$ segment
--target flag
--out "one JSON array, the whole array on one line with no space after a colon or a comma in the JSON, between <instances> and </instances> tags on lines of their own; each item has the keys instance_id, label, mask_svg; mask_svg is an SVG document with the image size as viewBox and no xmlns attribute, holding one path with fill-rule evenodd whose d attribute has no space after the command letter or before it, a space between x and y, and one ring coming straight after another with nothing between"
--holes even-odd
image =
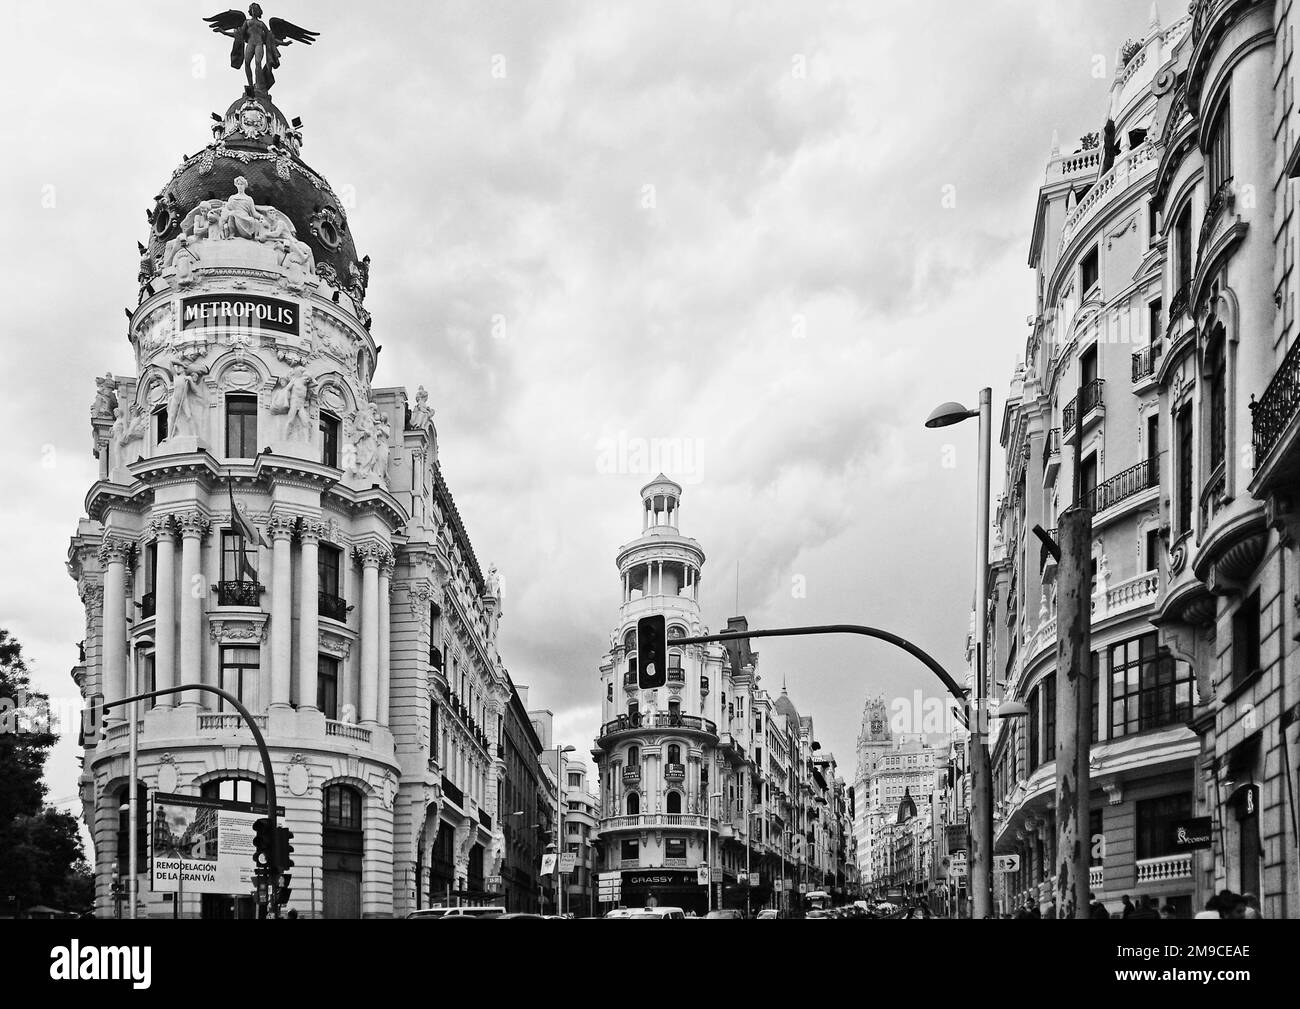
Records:
<instances>
[{"instance_id":1,"label":"flag","mask_svg":"<svg viewBox=\"0 0 1300 1009\"><path fill-rule=\"evenodd\" d=\"M231 512L231 526L240 534L240 543L239 568L241 576L247 572L251 581L257 581L257 572L248 559L246 551L246 544L251 541L261 546L266 544L256 526L238 509L233 496L233 485L228 480L228 490Z\"/></svg>"}]
</instances>

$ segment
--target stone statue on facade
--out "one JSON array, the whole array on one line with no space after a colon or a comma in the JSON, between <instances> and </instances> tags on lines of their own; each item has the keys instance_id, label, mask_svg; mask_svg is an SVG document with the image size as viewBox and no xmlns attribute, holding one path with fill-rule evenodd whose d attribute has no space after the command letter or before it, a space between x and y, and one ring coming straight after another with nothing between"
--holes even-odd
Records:
<instances>
[{"instance_id":1,"label":"stone statue on facade","mask_svg":"<svg viewBox=\"0 0 1300 1009\"><path fill-rule=\"evenodd\" d=\"M245 72L248 91L269 92L274 83L274 70L280 66L280 48L296 42L311 46L319 34L278 18L270 18L268 23L262 21L263 11L259 4L253 2L248 9L248 15L233 9L203 19L212 31L232 38L231 67L236 70L242 65Z\"/></svg>"},{"instance_id":2,"label":"stone statue on facade","mask_svg":"<svg viewBox=\"0 0 1300 1009\"><path fill-rule=\"evenodd\" d=\"M110 439L112 456L115 466L125 463L125 446L141 437L148 428L148 416L137 406L128 404L124 401L117 401L115 408L115 419L110 431Z\"/></svg>"},{"instance_id":3,"label":"stone statue on facade","mask_svg":"<svg viewBox=\"0 0 1300 1009\"><path fill-rule=\"evenodd\" d=\"M431 424L435 411L428 405L428 393L422 385L417 390L415 406L410 411L409 430L425 430Z\"/></svg>"},{"instance_id":4,"label":"stone statue on facade","mask_svg":"<svg viewBox=\"0 0 1300 1009\"><path fill-rule=\"evenodd\" d=\"M200 380L209 370L204 366L191 366L178 358L171 365L172 380L168 406L168 418L169 424L168 437L198 435L198 424L194 412L194 405L201 398Z\"/></svg>"},{"instance_id":5,"label":"stone statue on facade","mask_svg":"<svg viewBox=\"0 0 1300 1009\"><path fill-rule=\"evenodd\" d=\"M96 377L96 396L91 408L92 417L105 419L113 417L118 405L115 380L111 372L100 378Z\"/></svg>"},{"instance_id":6,"label":"stone statue on facade","mask_svg":"<svg viewBox=\"0 0 1300 1009\"><path fill-rule=\"evenodd\" d=\"M375 416L376 411L371 404L363 404L350 417L351 437L345 449L344 468L348 475L361 479L368 479L375 475L377 468L379 431Z\"/></svg>"},{"instance_id":7,"label":"stone statue on facade","mask_svg":"<svg viewBox=\"0 0 1300 1009\"><path fill-rule=\"evenodd\" d=\"M272 395L270 409L272 413L285 414L285 437L290 440L307 440L312 429L311 402L315 394L315 382L307 375L304 366L298 365L293 368L289 376L283 379Z\"/></svg>"}]
</instances>

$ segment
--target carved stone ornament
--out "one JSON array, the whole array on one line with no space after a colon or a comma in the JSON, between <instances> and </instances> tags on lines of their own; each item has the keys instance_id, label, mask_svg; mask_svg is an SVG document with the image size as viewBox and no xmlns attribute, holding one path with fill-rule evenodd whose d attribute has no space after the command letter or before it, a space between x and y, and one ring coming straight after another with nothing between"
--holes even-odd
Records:
<instances>
[{"instance_id":1,"label":"carved stone ornament","mask_svg":"<svg viewBox=\"0 0 1300 1009\"><path fill-rule=\"evenodd\" d=\"M327 523L321 520L303 517L299 523L299 539L305 543L318 543L323 538L327 538L329 531L329 527Z\"/></svg>"},{"instance_id":2,"label":"carved stone ornament","mask_svg":"<svg viewBox=\"0 0 1300 1009\"><path fill-rule=\"evenodd\" d=\"M344 661L349 658L353 640L332 630L321 629L319 633L319 646L322 651L329 655Z\"/></svg>"},{"instance_id":3,"label":"carved stone ornament","mask_svg":"<svg viewBox=\"0 0 1300 1009\"><path fill-rule=\"evenodd\" d=\"M159 792L174 793L179 783L179 775L173 755L169 752L161 754L157 777L157 788Z\"/></svg>"},{"instance_id":4,"label":"carved stone ornament","mask_svg":"<svg viewBox=\"0 0 1300 1009\"><path fill-rule=\"evenodd\" d=\"M356 562L363 567L384 565L390 563L393 556L391 548L387 545L374 541L367 541L354 545L353 552Z\"/></svg>"},{"instance_id":5,"label":"carved stone ornament","mask_svg":"<svg viewBox=\"0 0 1300 1009\"><path fill-rule=\"evenodd\" d=\"M97 555L101 564L106 566L112 563L118 563L129 564L134 548L134 542L122 536L113 534L105 534L98 549Z\"/></svg>"},{"instance_id":6,"label":"carved stone ornament","mask_svg":"<svg viewBox=\"0 0 1300 1009\"><path fill-rule=\"evenodd\" d=\"M250 613L237 616L209 616L209 631L211 640L217 644L264 643L267 639L269 623L267 613Z\"/></svg>"},{"instance_id":7,"label":"carved stone ornament","mask_svg":"<svg viewBox=\"0 0 1300 1009\"><path fill-rule=\"evenodd\" d=\"M250 139L256 139L263 134L269 132L270 120L266 113L258 103L250 100L244 102L236 114L236 129Z\"/></svg>"},{"instance_id":8,"label":"carved stone ornament","mask_svg":"<svg viewBox=\"0 0 1300 1009\"><path fill-rule=\"evenodd\" d=\"M198 510L186 510L174 513L174 519L177 527L184 537L196 537L202 539L210 529L210 520Z\"/></svg>"},{"instance_id":9,"label":"carved stone ornament","mask_svg":"<svg viewBox=\"0 0 1300 1009\"><path fill-rule=\"evenodd\" d=\"M289 792L295 796L300 797L306 794L310 787L310 772L305 756L301 753L295 753L292 757L286 775L286 782Z\"/></svg>"}]
</instances>

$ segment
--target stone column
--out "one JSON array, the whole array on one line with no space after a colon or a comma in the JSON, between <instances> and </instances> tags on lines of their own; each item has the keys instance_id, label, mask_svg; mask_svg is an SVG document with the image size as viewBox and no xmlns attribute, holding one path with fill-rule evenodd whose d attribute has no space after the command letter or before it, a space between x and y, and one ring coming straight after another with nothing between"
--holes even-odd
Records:
<instances>
[{"instance_id":1,"label":"stone column","mask_svg":"<svg viewBox=\"0 0 1300 1009\"><path fill-rule=\"evenodd\" d=\"M209 520L198 510L190 510L176 515L176 523L182 534L179 684L202 684L202 632L203 602L206 597L206 588L202 579L201 551L202 541L210 526ZM179 695L181 704L208 706L201 692L194 691Z\"/></svg>"},{"instance_id":2,"label":"stone column","mask_svg":"<svg viewBox=\"0 0 1300 1009\"><path fill-rule=\"evenodd\" d=\"M104 567L103 587L102 642L103 693L108 700L127 696L127 647L126 643L127 629L125 608L126 566L133 548L132 542L119 535L105 533L98 551L99 560Z\"/></svg>"},{"instance_id":3,"label":"stone column","mask_svg":"<svg viewBox=\"0 0 1300 1009\"><path fill-rule=\"evenodd\" d=\"M363 568L360 637L361 641L359 707L359 719L361 723L376 723L378 710L379 648L379 566L387 551L377 544L368 543L355 546L354 553Z\"/></svg>"},{"instance_id":4,"label":"stone column","mask_svg":"<svg viewBox=\"0 0 1300 1009\"><path fill-rule=\"evenodd\" d=\"M327 531L326 523L317 520L304 518L300 524L301 552L301 587L299 617L299 685L298 702L299 708L316 708L318 689L319 633L319 589L318 544Z\"/></svg>"},{"instance_id":5,"label":"stone column","mask_svg":"<svg viewBox=\"0 0 1300 1009\"><path fill-rule=\"evenodd\" d=\"M270 703L274 706L286 706L290 704L292 647L292 535L297 521L294 516L281 512L272 514L266 526L272 541L272 572L270 625L271 663Z\"/></svg>"},{"instance_id":6,"label":"stone column","mask_svg":"<svg viewBox=\"0 0 1300 1009\"><path fill-rule=\"evenodd\" d=\"M170 515L154 516L151 524L156 537L156 579L154 587L155 601L155 669L158 690L177 686L176 667L176 645L177 617L176 610L175 531ZM176 695L165 695L156 699L157 707L172 707L176 702Z\"/></svg>"},{"instance_id":7,"label":"stone column","mask_svg":"<svg viewBox=\"0 0 1300 1009\"><path fill-rule=\"evenodd\" d=\"M390 651L391 641L390 610L391 578L395 565L395 559L391 551L381 562L378 572L378 663L377 708L379 725L389 725L390 683Z\"/></svg>"}]
</instances>

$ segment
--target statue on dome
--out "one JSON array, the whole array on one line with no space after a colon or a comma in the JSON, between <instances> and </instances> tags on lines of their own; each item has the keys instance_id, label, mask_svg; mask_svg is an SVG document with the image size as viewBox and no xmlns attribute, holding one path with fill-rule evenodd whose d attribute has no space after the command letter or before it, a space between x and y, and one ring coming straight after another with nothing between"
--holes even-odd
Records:
<instances>
[{"instance_id":1,"label":"statue on dome","mask_svg":"<svg viewBox=\"0 0 1300 1009\"><path fill-rule=\"evenodd\" d=\"M124 401L118 401L115 410L115 418L110 433L112 455L115 465L125 464L124 452L125 446L143 435L148 427L149 419L137 405L129 405Z\"/></svg>"},{"instance_id":2,"label":"statue on dome","mask_svg":"<svg viewBox=\"0 0 1300 1009\"><path fill-rule=\"evenodd\" d=\"M106 419L113 416L118 406L118 398L116 388L116 382L111 372L100 378L96 377L96 395L91 410L92 416Z\"/></svg>"},{"instance_id":3,"label":"statue on dome","mask_svg":"<svg viewBox=\"0 0 1300 1009\"><path fill-rule=\"evenodd\" d=\"M242 65L246 75L247 91L251 94L257 91L268 94L275 81L273 70L280 65L280 48L296 42L311 46L320 33L305 29L279 18L270 18L268 23L262 20L263 11L259 4L254 3L249 6L247 16L240 11L233 9L203 19L212 31L232 38L231 67L236 70Z\"/></svg>"},{"instance_id":4,"label":"statue on dome","mask_svg":"<svg viewBox=\"0 0 1300 1009\"><path fill-rule=\"evenodd\" d=\"M221 211L219 221L221 238L228 239L239 237L256 241L268 226L263 215L259 211L252 198L246 192L248 184L246 178L240 176L233 179L237 191L226 200Z\"/></svg>"}]
</instances>

